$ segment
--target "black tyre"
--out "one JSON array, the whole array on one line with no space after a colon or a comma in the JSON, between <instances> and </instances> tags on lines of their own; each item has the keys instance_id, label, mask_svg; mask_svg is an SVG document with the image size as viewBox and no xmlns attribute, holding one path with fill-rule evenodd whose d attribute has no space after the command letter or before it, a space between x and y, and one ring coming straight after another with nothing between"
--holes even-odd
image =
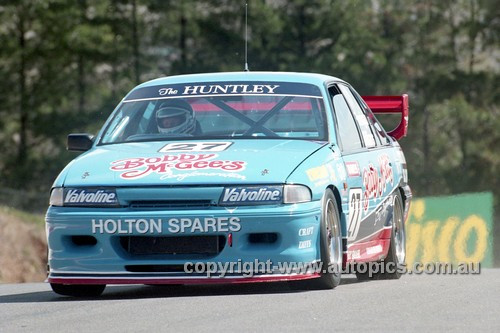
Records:
<instances>
[{"instance_id":1,"label":"black tyre","mask_svg":"<svg viewBox=\"0 0 500 333\"><path fill-rule=\"evenodd\" d=\"M66 296L83 297L96 297L101 295L105 289L106 285L77 285L57 284L51 283L51 287L54 292L58 294Z\"/></svg>"},{"instance_id":2,"label":"black tyre","mask_svg":"<svg viewBox=\"0 0 500 333\"><path fill-rule=\"evenodd\" d=\"M368 271L367 270L363 270L359 268L359 263L356 267L356 271L355 273L358 281L365 281L378 278L376 274L370 276Z\"/></svg>"},{"instance_id":3,"label":"black tyre","mask_svg":"<svg viewBox=\"0 0 500 333\"><path fill-rule=\"evenodd\" d=\"M322 267L323 272L319 278L299 281L292 281L290 284L293 289L332 289L339 285L341 279L342 261L342 239L338 206L332 190L326 190L322 200L322 213L320 225L320 243Z\"/></svg>"}]
</instances>

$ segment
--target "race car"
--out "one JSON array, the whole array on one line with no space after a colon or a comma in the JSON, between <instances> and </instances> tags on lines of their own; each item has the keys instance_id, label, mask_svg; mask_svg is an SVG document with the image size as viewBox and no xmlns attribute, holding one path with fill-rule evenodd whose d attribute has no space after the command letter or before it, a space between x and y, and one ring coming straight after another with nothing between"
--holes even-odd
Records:
<instances>
[{"instance_id":1,"label":"race car","mask_svg":"<svg viewBox=\"0 0 500 333\"><path fill-rule=\"evenodd\" d=\"M330 289L339 284L343 267L349 264L386 261L398 265L405 261L405 224L411 199L405 157L397 140L406 135L408 122L408 96L360 96L346 81L330 76L306 73L262 72L232 72L173 76L156 79L139 85L124 97L96 136L88 134L69 134L67 145L68 150L84 152L65 167L52 186L46 220L48 244L48 281L55 293L74 296L99 296L107 284L195 284L288 281L293 285ZM386 133L373 113L395 113L400 115L400 124L393 130ZM242 272L242 263L269 263L266 271ZM283 264L299 263L308 269L281 270ZM221 275L221 268L228 266L239 268ZM400 272L383 275L389 278L399 278ZM193 268L210 268L210 274Z\"/></svg>"}]
</instances>

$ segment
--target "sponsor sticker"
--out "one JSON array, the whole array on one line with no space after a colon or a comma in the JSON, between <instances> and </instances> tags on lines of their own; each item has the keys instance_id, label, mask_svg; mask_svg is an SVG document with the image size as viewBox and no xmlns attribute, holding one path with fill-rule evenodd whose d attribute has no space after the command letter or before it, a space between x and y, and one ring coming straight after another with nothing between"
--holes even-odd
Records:
<instances>
[{"instance_id":1,"label":"sponsor sticker","mask_svg":"<svg viewBox=\"0 0 500 333\"><path fill-rule=\"evenodd\" d=\"M219 201L220 205L241 205L264 204L280 204L283 200L283 186L260 186L258 187L225 187Z\"/></svg>"},{"instance_id":2,"label":"sponsor sticker","mask_svg":"<svg viewBox=\"0 0 500 333\"><path fill-rule=\"evenodd\" d=\"M114 189L88 189L68 188L64 188L64 205L67 206L117 206L118 202L116 194Z\"/></svg>"},{"instance_id":3,"label":"sponsor sticker","mask_svg":"<svg viewBox=\"0 0 500 333\"><path fill-rule=\"evenodd\" d=\"M338 163L336 166L338 174L339 177L342 181L346 179L347 175L345 167L343 163Z\"/></svg>"},{"instance_id":4,"label":"sponsor sticker","mask_svg":"<svg viewBox=\"0 0 500 333\"><path fill-rule=\"evenodd\" d=\"M327 164L327 168L329 172L330 180L330 181L335 182L337 181L337 179L335 171L332 165L331 164Z\"/></svg>"},{"instance_id":5,"label":"sponsor sticker","mask_svg":"<svg viewBox=\"0 0 500 333\"><path fill-rule=\"evenodd\" d=\"M390 206L391 206L393 201L393 197L391 196L381 203L375 211L375 213L374 226L378 224L384 224L386 221L389 212Z\"/></svg>"},{"instance_id":6,"label":"sponsor sticker","mask_svg":"<svg viewBox=\"0 0 500 333\"><path fill-rule=\"evenodd\" d=\"M311 247L312 245L312 241L310 240L306 240L304 241L300 241L298 247L300 249L306 249Z\"/></svg>"},{"instance_id":7,"label":"sponsor sticker","mask_svg":"<svg viewBox=\"0 0 500 333\"><path fill-rule=\"evenodd\" d=\"M320 186L326 184L331 181L332 182L337 180L334 168L329 164L313 167L305 171L310 181L313 182L315 186Z\"/></svg>"},{"instance_id":8,"label":"sponsor sticker","mask_svg":"<svg viewBox=\"0 0 500 333\"><path fill-rule=\"evenodd\" d=\"M360 250L358 249L356 250L348 251L347 256L349 261L350 260L359 259L361 257L360 252Z\"/></svg>"},{"instance_id":9,"label":"sponsor sticker","mask_svg":"<svg viewBox=\"0 0 500 333\"><path fill-rule=\"evenodd\" d=\"M314 228L312 225L311 227L303 228L299 229L298 235L301 237L305 236L309 236L313 234L314 230Z\"/></svg>"},{"instance_id":10,"label":"sponsor sticker","mask_svg":"<svg viewBox=\"0 0 500 333\"><path fill-rule=\"evenodd\" d=\"M360 169L359 165L357 161L352 161L350 162L345 162L345 166L349 177L359 177L360 175Z\"/></svg>"},{"instance_id":11,"label":"sponsor sticker","mask_svg":"<svg viewBox=\"0 0 500 333\"><path fill-rule=\"evenodd\" d=\"M326 166L319 166L306 170L306 174L307 174L310 181L314 182L320 180L326 179L329 175Z\"/></svg>"},{"instance_id":12,"label":"sponsor sticker","mask_svg":"<svg viewBox=\"0 0 500 333\"><path fill-rule=\"evenodd\" d=\"M91 223L92 225L92 233L95 234L158 234L162 233L162 219L92 219Z\"/></svg>"},{"instance_id":13,"label":"sponsor sticker","mask_svg":"<svg viewBox=\"0 0 500 333\"><path fill-rule=\"evenodd\" d=\"M168 232L175 234L178 233L200 233L223 232L236 232L241 230L240 217L206 217L204 218L171 218L166 222ZM138 219L92 219L92 234L162 234L164 225L162 219L149 219L142 218Z\"/></svg>"},{"instance_id":14,"label":"sponsor sticker","mask_svg":"<svg viewBox=\"0 0 500 333\"><path fill-rule=\"evenodd\" d=\"M124 100L125 103L141 100L147 100L169 98L204 96L220 96L243 95L289 95L306 96L316 98L321 98L321 91L316 85L292 82L279 82L239 81L226 81L224 82L202 82L179 84L162 85L139 88L131 92Z\"/></svg>"},{"instance_id":15,"label":"sponsor sticker","mask_svg":"<svg viewBox=\"0 0 500 333\"><path fill-rule=\"evenodd\" d=\"M382 195L386 190L388 182L392 186L394 181L393 178L393 171L391 166L389 163L389 158L387 155L383 155L378 158L379 164L379 168L377 168L371 164L366 168L364 169L363 176L363 183L365 191L364 194L364 210L367 211L369 207L369 203L370 199L377 199L382 197Z\"/></svg>"},{"instance_id":16,"label":"sponsor sticker","mask_svg":"<svg viewBox=\"0 0 500 333\"><path fill-rule=\"evenodd\" d=\"M186 85L183 90L182 95L190 95L231 94L274 94L276 89L281 85L263 84L201 84L199 85ZM169 94L174 94L178 92L172 89L166 88L160 88L158 93L162 96Z\"/></svg>"},{"instance_id":17,"label":"sponsor sticker","mask_svg":"<svg viewBox=\"0 0 500 333\"><path fill-rule=\"evenodd\" d=\"M246 176L236 173L209 172L205 172L193 171L195 172L183 173L166 173L160 177L161 180L170 179L174 179L178 181L182 181L187 178L196 177L220 177L224 178L233 179L245 180Z\"/></svg>"},{"instance_id":18,"label":"sponsor sticker","mask_svg":"<svg viewBox=\"0 0 500 333\"><path fill-rule=\"evenodd\" d=\"M194 233L201 232L199 233L220 232L237 232L241 230L240 219L239 217L207 217L205 218L173 218L168 220L168 231L171 233Z\"/></svg>"},{"instance_id":19,"label":"sponsor sticker","mask_svg":"<svg viewBox=\"0 0 500 333\"><path fill-rule=\"evenodd\" d=\"M369 247L366 250L366 254L369 255L370 255L382 252L382 246L380 245L375 245L377 246Z\"/></svg>"},{"instance_id":20,"label":"sponsor sticker","mask_svg":"<svg viewBox=\"0 0 500 333\"><path fill-rule=\"evenodd\" d=\"M120 172L121 179L135 179L144 177L152 173L156 173L162 175L173 175L173 170L180 171L193 171L213 169L228 172L237 172L245 169L246 165L246 161L217 160L218 154L209 153L207 154L169 154L153 157L144 157L130 158L111 162L110 170Z\"/></svg>"}]
</instances>

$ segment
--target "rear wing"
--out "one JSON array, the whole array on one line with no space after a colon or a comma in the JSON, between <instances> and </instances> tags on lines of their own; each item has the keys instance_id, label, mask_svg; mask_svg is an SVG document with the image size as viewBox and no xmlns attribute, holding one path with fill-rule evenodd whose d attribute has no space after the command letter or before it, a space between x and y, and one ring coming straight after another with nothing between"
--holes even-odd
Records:
<instances>
[{"instance_id":1,"label":"rear wing","mask_svg":"<svg viewBox=\"0 0 500 333\"><path fill-rule=\"evenodd\" d=\"M374 114L401 114L401 120L399 125L394 129L387 133L391 136L398 140L403 137L406 136L407 132L409 115L409 98L407 94L404 94L400 96L362 96L363 99L367 104Z\"/></svg>"}]
</instances>

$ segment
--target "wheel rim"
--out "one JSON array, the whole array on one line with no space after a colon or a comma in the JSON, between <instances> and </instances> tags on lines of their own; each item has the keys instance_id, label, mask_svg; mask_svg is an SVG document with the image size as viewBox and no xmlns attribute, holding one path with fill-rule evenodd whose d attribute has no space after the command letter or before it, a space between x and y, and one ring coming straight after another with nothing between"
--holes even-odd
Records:
<instances>
[{"instance_id":1,"label":"wheel rim","mask_svg":"<svg viewBox=\"0 0 500 333\"><path fill-rule=\"evenodd\" d=\"M400 199L396 196L394 203L394 219L393 223L394 233L394 238L396 254L397 259L399 263L403 263L405 259L405 233L403 219L402 207Z\"/></svg>"},{"instance_id":2,"label":"wheel rim","mask_svg":"<svg viewBox=\"0 0 500 333\"><path fill-rule=\"evenodd\" d=\"M329 264L334 266L338 269L337 272L340 272L341 258L341 244L340 229L335 217L336 212L334 204L332 200L328 199L326 206L326 228L327 232L328 246L330 254L330 262Z\"/></svg>"}]
</instances>

